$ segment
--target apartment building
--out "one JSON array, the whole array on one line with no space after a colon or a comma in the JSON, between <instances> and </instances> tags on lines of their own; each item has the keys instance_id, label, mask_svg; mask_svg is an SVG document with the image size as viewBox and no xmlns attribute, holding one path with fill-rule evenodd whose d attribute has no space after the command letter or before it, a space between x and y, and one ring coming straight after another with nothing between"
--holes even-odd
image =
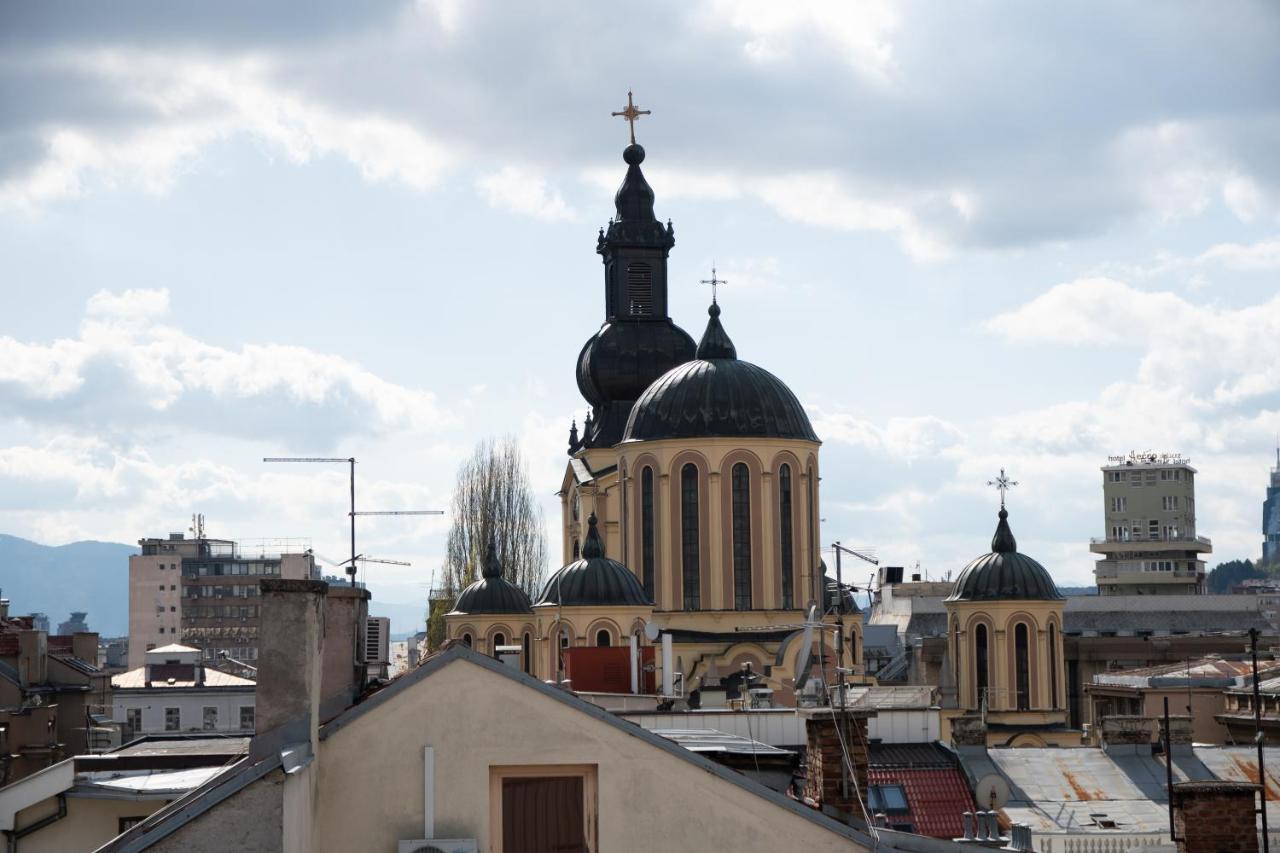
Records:
<instances>
[{"instance_id":1,"label":"apartment building","mask_svg":"<svg viewBox=\"0 0 1280 853\"><path fill-rule=\"evenodd\" d=\"M189 539L184 533L172 533L166 538L150 538L139 540L140 554L129 557L129 669L145 666L147 651L176 643L199 649L205 661L225 657L251 663L258 658L258 581L263 578L311 579L320 577L314 558L306 549L292 554L289 547L259 548L246 555L236 541L206 537L201 533Z\"/></svg>"},{"instance_id":2,"label":"apartment building","mask_svg":"<svg viewBox=\"0 0 1280 853\"><path fill-rule=\"evenodd\" d=\"M1105 536L1091 540L1090 551L1103 556L1094 569L1100 595L1200 594L1205 591L1205 556L1213 551L1210 539L1196 533L1195 470L1186 458L1176 454L1132 453L1127 456L1109 457L1108 464L1102 467Z\"/></svg>"}]
</instances>

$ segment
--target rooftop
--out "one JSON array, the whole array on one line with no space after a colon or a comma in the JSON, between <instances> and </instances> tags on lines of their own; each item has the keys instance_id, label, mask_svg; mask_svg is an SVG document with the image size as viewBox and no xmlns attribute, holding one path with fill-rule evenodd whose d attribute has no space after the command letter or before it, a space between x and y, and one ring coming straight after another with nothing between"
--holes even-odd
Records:
<instances>
[{"instance_id":1,"label":"rooftop","mask_svg":"<svg viewBox=\"0 0 1280 853\"><path fill-rule=\"evenodd\" d=\"M1098 685L1133 687L1218 686L1239 686L1246 682L1251 682L1253 671L1251 662L1247 660L1229 660L1211 657L1194 661L1178 662L1094 675L1093 682ZM1280 675L1280 661L1268 660L1259 662L1259 674L1265 678L1270 675Z\"/></svg>"},{"instance_id":2,"label":"rooftop","mask_svg":"<svg viewBox=\"0 0 1280 853\"><path fill-rule=\"evenodd\" d=\"M201 684L193 680L183 680L171 679L147 681L147 667L144 666L112 677L112 689L139 689L213 687L242 687L253 688L257 684L254 680L233 675L212 668L204 667L204 680Z\"/></svg>"}]
</instances>

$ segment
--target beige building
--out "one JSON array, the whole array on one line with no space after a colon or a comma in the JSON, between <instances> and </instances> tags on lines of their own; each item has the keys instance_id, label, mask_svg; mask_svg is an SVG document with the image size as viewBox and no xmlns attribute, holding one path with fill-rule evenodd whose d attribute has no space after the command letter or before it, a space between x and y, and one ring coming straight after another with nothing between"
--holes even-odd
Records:
<instances>
[{"instance_id":1,"label":"beige building","mask_svg":"<svg viewBox=\"0 0 1280 853\"><path fill-rule=\"evenodd\" d=\"M1094 568L1100 595L1204 593L1205 589L1205 555L1213 551L1209 538L1197 535L1194 480L1197 471L1182 457L1168 454L1131 454L1126 457L1114 457L1102 468L1105 536L1091 540L1090 552L1103 555Z\"/></svg>"},{"instance_id":2,"label":"beige building","mask_svg":"<svg viewBox=\"0 0 1280 853\"><path fill-rule=\"evenodd\" d=\"M200 649L206 659L215 659L222 655L252 663L258 656L258 580L264 577L310 578L318 575L313 556L307 553L243 555L235 541L172 533L166 538L150 538L139 540L140 553L129 558L129 669L144 667L148 650L177 643Z\"/></svg>"},{"instance_id":3,"label":"beige building","mask_svg":"<svg viewBox=\"0 0 1280 853\"><path fill-rule=\"evenodd\" d=\"M559 678L563 671L562 649L583 646L649 645L655 632L672 637L680 692L698 702L703 695L737 692L734 681L747 666L776 701L790 705L798 666L812 657L795 639L812 603L829 626L823 637L829 649L839 633L844 659L822 661L857 676L862 672L862 618L848 591L838 593L821 560L819 440L802 405L782 380L740 357L721 320L721 307L713 300L698 344L668 317L666 263L675 233L655 218L653 193L639 168L645 151L633 144L623 154L629 169L616 196L616 215L597 240L605 271L605 323L584 345L577 361L577 386L592 407L581 434L571 428L568 463L560 487L563 567L548 580L533 602L522 601L485 577L463 593L446 619L446 635L492 655L497 640L521 646L521 668L541 678Z\"/></svg>"}]
</instances>

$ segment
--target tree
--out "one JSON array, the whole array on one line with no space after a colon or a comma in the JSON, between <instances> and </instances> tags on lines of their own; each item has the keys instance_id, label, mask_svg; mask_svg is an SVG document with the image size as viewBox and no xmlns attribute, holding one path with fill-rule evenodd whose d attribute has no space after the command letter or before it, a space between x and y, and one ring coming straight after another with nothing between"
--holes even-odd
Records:
<instances>
[{"instance_id":1,"label":"tree","mask_svg":"<svg viewBox=\"0 0 1280 853\"><path fill-rule=\"evenodd\" d=\"M471 457L460 466L451 505L451 525L447 539L442 584L450 601L480 575L481 562L490 540L495 544L506 578L533 596L542 582L547 562L547 550L542 513L532 490L522 456L513 436L500 440L486 439L477 445ZM443 612L450 608L434 607L429 615L428 635L437 638L434 647L443 639Z\"/></svg>"},{"instance_id":2,"label":"tree","mask_svg":"<svg viewBox=\"0 0 1280 853\"><path fill-rule=\"evenodd\" d=\"M1223 594L1229 592L1232 586L1248 579L1266 578L1267 574L1255 567L1251 560L1234 560L1221 563L1213 568L1209 573L1207 579L1208 590L1212 593Z\"/></svg>"}]
</instances>

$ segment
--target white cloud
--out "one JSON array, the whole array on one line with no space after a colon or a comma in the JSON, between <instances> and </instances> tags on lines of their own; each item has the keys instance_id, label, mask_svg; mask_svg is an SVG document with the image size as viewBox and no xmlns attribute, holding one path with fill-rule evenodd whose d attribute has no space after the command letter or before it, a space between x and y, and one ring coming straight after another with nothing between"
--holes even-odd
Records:
<instances>
[{"instance_id":1,"label":"white cloud","mask_svg":"<svg viewBox=\"0 0 1280 853\"><path fill-rule=\"evenodd\" d=\"M574 220L578 215L567 204L559 192L549 185L545 177L526 168L510 165L497 171L483 175L477 181L477 186L488 203L494 207L548 221Z\"/></svg>"},{"instance_id":2,"label":"white cloud","mask_svg":"<svg viewBox=\"0 0 1280 853\"><path fill-rule=\"evenodd\" d=\"M964 442L965 434L960 428L936 416L890 417L882 428L868 420L845 413L815 411L814 428L824 440L841 442L888 455L904 462L936 457Z\"/></svg>"}]
</instances>

